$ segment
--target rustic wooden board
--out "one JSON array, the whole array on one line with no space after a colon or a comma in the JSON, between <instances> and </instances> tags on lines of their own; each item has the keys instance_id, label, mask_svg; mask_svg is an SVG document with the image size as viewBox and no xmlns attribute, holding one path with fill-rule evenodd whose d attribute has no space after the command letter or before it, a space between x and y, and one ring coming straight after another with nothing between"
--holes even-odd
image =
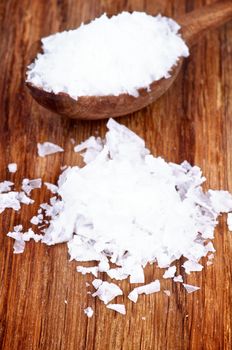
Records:
<instances>
[{"instance_id":1,"label":"rustic wooden board","mask_svg":"<svg viewBox=\"0 0 232 350\"><path fill-rule=\"evenodd\" d=\"M163 284L173 292L170 298L161 293L140 298L136 306L121 297L117 301L126 303L128 313L125 317L105 308L103 304L87 295L85 283L90 277L85 278L74 271L77 264L68 262L67 247L63 245L49 247L31 242L23 255L12 255L13 241L5 235L15 224L22 223L27 228L29 219L36 213L38 203L46 200L49 195L44 188L31 196L37 201L31 208L24 206L19 213L8 211L0 215L0 348L6 350L55 350L59 349L72 350L93 349L154 350L203 349L212 350L232 348L232 319L231 315L232 301L232 236L227 230L223 216L214 239L217 251L214 265L204 269L202 273L190 274L185 281L201 286L201 290L188 296L180 286L167 281ZM64 119L45 110L33 101L24 85L24 72L31 45L41 37L57 31L72 28L105 12L113 14L123 10L137 10L155 14L160 11L167 15L176 16L203 5L206 1L194 0L75 0L19 0L0 0L0 56L1 68L0 91L0 181L7 179L14 181L19 188L23 177L35 178L40 176L47 181L56 181L61 165L80 163L80 157L73 152L70 137L80 142L97 131L103 136L105 131L105 121L91 122L77 122ZM191 57L187 60L179 77L169 92L153 105L137 113L118 119L146 140L146 144L154 154L164 156L168 161L180 162L185 159L200 166L208 179L206 187L232 190L232 22L220 29L212 32L191 50ZM45 140L57 143L65 148L65 152L44 159L37 156L36 143ZM151 266L146 272L146 282L161 276L162 272ZM18 172L14 175L8 173L6 167L9 162L18 162ZM82 310L87 306L92 306L95 312L92 319L87 319ZM125 281L122 286L127 292L130 288Z\"/></svg>"}]
</instances>

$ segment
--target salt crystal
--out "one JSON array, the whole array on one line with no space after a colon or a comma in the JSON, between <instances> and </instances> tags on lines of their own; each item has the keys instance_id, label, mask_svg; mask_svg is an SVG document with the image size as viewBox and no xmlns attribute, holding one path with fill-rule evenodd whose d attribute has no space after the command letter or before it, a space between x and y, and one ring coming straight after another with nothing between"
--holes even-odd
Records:
<instances>
[{"instance_id":1,"label":"salt crystal","mask_svg":"<svg viewBox=\"0 0 232 350\"><path fill-rule=\"evenodd\" d=\"M22 184L22 189L27 195L31 195L30 194L33 189L36 189L41 188L42 182L40 178L36 179L32 179L32 180L27 179L23 179Z\"/></svg>"},{"instance_id":2,"label":"salt crystal","mask_svg":"<svg viewBox=\"0 0 232 350\"><path fill-rule=\"evenodd\" d=\"M121 314L125 315L126 313L126 309L124 304L108 304L106 307L115 311Z\"/></svg>"},{"instance_id":3,"label":"salt crystal","mask_svg":"<svg viewBox=\"0 0 232 350\"><path fill-rule=\"evenodd\" d=\"M11 191L11 187L15 184L13 182L7 181L2 181L4 182L0 182L0 193L7 192Z\"/></svg>"},{"instance_id":4,"label":"salt crystal","mask_svg":"<svg viewBox=\"0 0 232 350\"><path fill-rule=\"evenodd\" d=\"M183 277L180 275L176 276L173 278L174 283L175 282L179 282L182 283L183 281Z\"/></svg>"},{"instance_id":5,"label":"salt crystal","mask_svg":"<svg viewBox=\"0 0 232 350\"><path fill-rule=\"evenodd\" d=\"M12 163L8 164L8 171L11 173L15 173L17 170L17 164L15 163Z\"/></svg>"},{"instance_id":6,"label":"salt crystal","mask_svg":"<svg viewBox=\"0 0 232 350\"><path fill-rule=\"evenodd\" d=\"M54 194L57 193L58 187L56 185L46 182L44 182L44 184L47 188L49 190Z\"/></svg>"},{"instance_id":7,"label":"salt crystal","mask_svg":"<svg viewBox=\"0 0 232 350\"><path fill-rule=\"evenodd\" d=\"M42 143L38 143L37 146L38 150L38 154L40 157L44 157L48 155L54 154L59 152L63 152L64 150L64 149L57 145L53 143L49 142L46 142Z\"/></svg>"},{"instance_id":8,"label":"salt crystal","mask_svg":"<svg viewBox=\"0 0 232 350\"><path fill-rule=\"evenodd\" d=\"M23 192L19 192L18 197L19 201L22 203L27 205L35 203L34 202L34 200L30 198Z\"/></svg>"},{"instance_id":9,"label":"salt crystal","mask_svg":"<svg viewBox=\"0 0 232 350\"><path fill-rule=\"evenodd\" d=\"M84 309L84 313L86 314L88 318L91 318L92 317L94 312L92 308L90 307L86 307L88 308Z\"/></svg>"},{"instance_id":10,"label":"salt crystal","mask_svg":"<svg viewBox=\"0 0 232 350\"><path fill-rule=\"evenodd\" d=\"M155 17L141 12L123 12L110 18L105 14L86 25L82 25L77 29L54 34L42 39L43 53L38 55L35 61L28 67L27 76L27 81L49 92L53 91L54 93L65 92L75 99L81 96L87 96L118 95L124 93L137 97L139 88L149 89L151 82L170 77L172 69L181 57L189 56L189 50L179 34L180 26L173 20L159 15Z\"/></svg>"},{"instance_id":11,"label":"salt crystal","mask_svg":"<svg viewBox=\"0 0 232 350\"><path fill-rule=\"evenodd\" d=\"M109 270L110 268L110 266L107 260L103 260L99 262L98 267L99 272L105 272Z\"/></svg>"},{"instance_id":12,"label":"salt crystal","mask_svg":"<svg viewBox=\"0 0 232 350\"><path fill-rule=\"evenodd\" d=\"M185 268L185 272L188 274L189 274L194 271L201 271L203 269L203 265L200 264L194 261L188 261L190 260L186 261L182 266Z\"/></svg>"},{"instance_id":13,"label":"salt crystal","mask_svg":"<svg viewBox=\"0 0 232 350\"><path fill-rule=\"evenodd\" d=\"M128 296L129 299L135 303L137 302L138 298L138 293L136 289L136 288L130 292Z\"/></svg>"},{"instance_id":14,"label":"salt crystal","mask_svg":"<svg viewBox=\"0 0 232 350\"><path fill-rule=\"evenodd\" d=\"M39 223L39 218L37 216L33 216L30 221L33 225L38 225Z\"/></svg>"},{"instance_id":15,"label":"salt crystal","mask_svg":"<svg viewBox=\"0 0 232 350\"><path fill-rule=\"evenodd\" d=\"M158 292L160 291L160 284L159 280L156 280L148 284L135 288L132 291L128 296L128 298L134 302L136 302L138 297L138 295L142 294L146 294L146 295Z\"/></svg>"},{"instance_id":16,"label":"salt crystal","mask_svg":"<svg viewBox=\"0 0 232 350\"><path fill-rule=\"evenodd\" d=\"M10 191L11 192L4 193L0 193L0 213L2 213L6 208L10 208L16 210L17 212L20 208L20 202L18 198L18 192Z\"/></svg>"},{"instance_id":17,"label":"salt crystal","mask_svg":"<svg viewBox=\"0 0 232 350\"><path fill-rule=\"evenodd\" d=\"M228 213L227 219L227 223L229 231L232 231L232 213Z\"/></svg>"},{"instance_id":18,"label":"salt crystal","mask_svg":"<svg viewBox=\"0 0 232 350\"><path fill-rule=\"evenodd\" d=\"M104 281L98 288L96 292L92 294L93 297L98 296L99 299L101 300L106 304L116 297L116 296L123 295L123 293L121 289L115 284Z\"/></svg>"},{"instance_id":19,"label":"salt crystal","mask_svg":"<svg viewBox=\"0 0 232 350\"><path fill-rule=\"evenodd\" d=\"M101 279L95 279L92 281L92 285L93 285L95 289L98 289L103 282Z\"/></svg>"},{"instance_id":20,"label":"salt crystal","mask_svg":"<svg viewBox=\"0 0 232 350\"><path fill-rule=\"evenodd\" d=\"M174 277L174 276L176 272L176 266L172 266L168 268L165 272L163 276L164 279L170 278Z\"/></svg>"},{"instance_id":21,"label":"salt crystal","mask_svg":"<svg viewBox=\"0 0 232 350\"><path fill-rule=\"evenodd\" d=\"M210 260L214 259L214 254L209 254L208 257L209 261Z\"/></svg>"},{"instance_id":22,"label":"salt crystal","mask_svg":"<svg viewBox=\"0 0 232 350\"><path fill-rule=\"evenodd\" d=\"M190 293L194 292L200 289L200 287L194 286L193 285L185 284L183 282L183 285L187 292Z\"/></svg>"},{"instance_id":23,"label":"salt crystal","mask_svg":"<svg viewBox=\"0 0 232 350\"><path fill-rule=\"evenodd\" d=\"M168 290L164 290L164 292L169 298L171 294L172 293Z\"/></svg>"},{"instance_id":24,"label":"salt crystal","mask_svg":"<svg viewBox=\"0 0 232 350\"><path fill-rule=\"evenodd\" d=\"M77 272L83 273L81 274L84 275L90 273L94 275L96 278L98 275L98 267L89 267L77 266Z\"/></svg>"}]
</instances>

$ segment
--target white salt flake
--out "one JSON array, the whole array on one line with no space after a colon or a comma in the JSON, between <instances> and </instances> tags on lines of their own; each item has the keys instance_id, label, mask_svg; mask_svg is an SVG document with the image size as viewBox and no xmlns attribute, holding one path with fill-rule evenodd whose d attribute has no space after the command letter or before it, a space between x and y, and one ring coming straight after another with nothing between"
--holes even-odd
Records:
<instances>
[{"instance_id":1,"label":"white salt flake","mask_svg":"<svg viewBox=\"0 0 232 350\"><path fill-rule=\"evenodd\" d=\"M160 284L159 280L156 280L148 284L135 288L134 289L128 296L128 298L134 302L137 302L138 296L138 295L142 294L146 294L146 295L158 292L160 291Z\"/></svg>"},{"instance_id":2,"label":"white salt flake","mask_svg":"<svg viewBox=\"0 0 232 350\"><path fill-rule=\"evenodd\" d=\"M176 266L172 266L168 268L165 272L163 276L164 279L166 279L174 277L174 276L176 272Z\"/></svg>"},{"instance_id":3,"label":"white salt flake","mask_svg":"<svg viewBox=\"0 0 232 350\"><path fill-rule=\"evenodd\" d=\"M54 194L56 194L58 189L59 188L55 185L51 183L45 182L44 183L44 184L47 188L49 190Z\"/></svg>"},{"instance_id":4,"label":"white salt flake","mask_svg":"<svg viewBox=\"0 0 232 350\"><path fill-rule=\"evenodd\" d=\"M84 275L89 273L92 274L96 277L98 276L98 267L94 266L95 267L89 267L77 266L76 270L78 271L76 272L80 272L83 276Z\"/></svg>"},{"instance_id":5,"label":"white salt flake","mask_svg":"<svg viewBox=\"0 0 232 350\"><path fill-rule=\"evenodd\" d=\"M8 171L11 173L15 173L17 170L17 164L15 163L12 163L8 164Z\"/></svg>"},{"instance_id":6,"label":"white salt flake","mask_svg":"<svg viewBox=\"0 0 232 350\"><path fill-rule=\"evenodd\" d=\"M137 97L139 88L149 89L151 83L164 78L169 78L173 68L181 57L186 57L190 54L188 48L182 39L179 33L180 26L173 20L159 15L155 17L142 12L123 12L110 18L105 14L86 25L82 25L77 29L54 34L42 39L43 53L38 55L35 61L28 67L27 76L27 81L49 92L65 92L75 99L81 96L87 96L118 95L124 93Z\"/></svg>"},{"instance_id":7,"label":"white salt flake","mask_svg":"<svg viewBox=\"0 0 232 350\"><path fill-rule=\"evenodd\" d=\"M84 309L84 313L86 314L88 318L91 318L92 317L94 312L92 308L90 307L86 307L88 308Z\"/></svg>"},{"instance_id":8,"label":"white salt flake","mask_svg":"<svg viewBox=\"0 0 232 350\"><path fill-rule=\"evenodd\" d=\"M214 210L218 213L224 213L232 211L232 195L227 191L223 191L209 190L210 201L212 205Z\"/></svg>"},{"instance_id":9,"label":"white salt flake","mask_svg":"<svg viewBox=\"0 0 232 350\"><path fill-rule=\"evenodd\" d=\"M11 192L4 193L0 193L0 213L2 213L6 208L10 208L16 211L18 211L20 208L20 202L18 196L18 192L10 191Z\"/></svg>"},{"instance_id":10,"label":"white salt flake","mask_svg":"<svg viewBox=\"0 0 232 350\"><path fill-rule=\"evenodd\" d=\"M200 289L200 287L194 286L193 285L185 284L183 282L183 285L187 292L190 293L194 292Z\"/></svg>"},{"instance_id":11,"label":"white salt flake","mask_svg":"<svg viewBox=\"0 0 232 350\"><path fill-rule=\"evenodd\" d=\"M227 219L227 223L229 231L232 231L232 213L228 213Z\"/></svg>"},{"instance_id":12,"label":"white salt flake","mask_svg":"<svg viewBox=\"0 0 232 350\"><path fill-rule=\"evenodd\" d=\"M15 184L13 182L7 181L2 181L4 182L0 182L0 194L2 193L11 191L11 187Z\"/></svg>"},{"instance_id":13,"label":"white salt flake","mask_svg":"<svg viewBox=\"0 0 232 350\"><path fill-rule=\"evenodd\" d=\"M23 192L19 192L18 197L18 198L21 204L22 203L27 205L35 203L34 202L34 200L30 198Z\"/></svg>"},{"instance_id":14,"label":"white salt flake","mask_svg":"<svg viewBox=\"0 0 232 350\"><path fill-rule=\"evenodd\" d=\"M104 281L99 287L96 292L92 294L93 297L98 296L99 299L101 300L106 304L108 303L117 296L122 295L123 295L123 293L121 289L115 284Z\"/></svg>"},{"instance_id":15,"label":"white salt flake","mask_svg":"<svg viewBox=\"0 0 232 350\"><path fill-rule=\"evenodd\" d=\"M95 289L98 289L103 282L101 279L95 279L92 281L92 285L93 285Z\"/></svg>"},{"instance_id":16,"label":"white salt flake","mask_svg":"<svg viewBox=\"0 0 232 350\"><path fill-rule=\"evenodd\" d=\"M207 260L206 265L209 266L213 265L213 262L212 261L208 261Z\"/></svg>"},{"instance_id":17,"label":"white salt flake","mask_svg":"<svg viewBox=\"0 0 232 350\"><path fill-rule=\"evenodd\" d=\"M30 223L32 223L34 225L38 225L39 223L39 218L37 216L33 216L30 221Z\"/></svg>"},{"instance_id":18,"label":"white salt flake","mask_svg":"<svg viewBox=\"0 0 232 350\"><path fill-rule=\"evenodd\" d=\"M27 179L23 179L22 184L22 189L27 195L31 195L30 194L33 189L36 189L41 188L42 182L41 178L37 178L39 179L33 179L31 180Z\"/></svg>"},{"instance_id":19,"label":"white salt flake","mask_svg":"<svg viewBox=\"0 0 232 350\"><path fill-rule=\"evenodd\" d=\"M123 315L127 314L126 313L126 309L124 304L108 304L106 307L119 313Z\"/></svg>"},{"instance_id":20,"label":"white salt flake","mask_svg":"<svg viewBox=\"0 0 232 350\"><path fill-rule=\"evenodd\" d=\"M182 265L185 269L185 272L188 274L192 273L190 272L198 271L202 271L203 267L204 266L194 261L191 261L189 260L187 261Z\"/></svg>"},{"instance_id":21,"label":"white salt flake","mask_svg":"<svg viewBox=\"0 0 232 350\"><path fill-rule=\"evenodd\" d=\"M164 290L164 294L166 294L169 298L171 294L170 290Z\"/></svg>"},{"instance_id":22,"label":"white salt flake","mask_svg":"<svg viewBox=\"0 0 232 350\"><path fill-rule=\"evenodd\" d=\"M214 259L214 254L209 254L208 257L209 261L210 260Z\"/></svg>"},{"instance_id":23,"label":"white salt flake","mask_svg":"<svg viewBox=\"0 0 232 350\"><path fill-rule=\"evenodd\" d=\"M178 282L182 283L183 282L183 278L182 275L177 275L179 276L175 276L173 279L174 282Z\"/></svg>"},{"instance_id":24,"label":"white salt flake","mask_svg":"<svg viewBox=\"0 0 232 350\"><path fill-rule=\"evenodd\" d=\"M57 145L53 143L49 142L45 142L43 143L39 143L37 144L38 154L40 157L44 157L48 155L54 154L59 152L63 152L64 150L64 149Z\"/></svg>"}]
</instances>

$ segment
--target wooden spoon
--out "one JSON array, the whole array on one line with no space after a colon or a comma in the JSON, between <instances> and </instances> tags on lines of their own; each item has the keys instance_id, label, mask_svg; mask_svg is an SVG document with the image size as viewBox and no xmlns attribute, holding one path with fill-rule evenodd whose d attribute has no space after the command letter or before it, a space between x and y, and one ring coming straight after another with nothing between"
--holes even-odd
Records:
<instances>
[{"instance_id":1,"label":"wooden spoon","mask_svg":"<svg viewBox=\"0 0 232 350\"><path fill-rule=\"evenodd\" d=\"M138 110L148 105L153 102L166 92L176 78L182 66L183 59L180 59L178 63L172 70L170 78L153 82L150 86L150 91L143 89L139 89L139 97L134 97L127 94L122 94L118 96L109 95L109 96L80 96L77 101L73 99L67 94L62 92L57 94L45 91L40 88L35 86L30 83L26 83L34 99L43 106L61 115L76 119L99 119L111 117L116 117L128 114ZM181 31L183 38L190 48L206 31L217 27L232 19L232 0L229 1L221 1L186 14L176 19L181 26ZM34 58L41 47L40 43L35 43L32 58Z\"/></svg>"}]
</instances>

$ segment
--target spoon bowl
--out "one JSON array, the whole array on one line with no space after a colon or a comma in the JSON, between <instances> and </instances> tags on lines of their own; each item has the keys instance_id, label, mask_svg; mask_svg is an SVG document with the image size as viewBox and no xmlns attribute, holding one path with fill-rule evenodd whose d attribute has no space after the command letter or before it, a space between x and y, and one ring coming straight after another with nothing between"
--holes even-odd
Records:
<instances>
[{"instance_id":1,"label":"spoon bowl","mask_svg":"<svg viewBox=\"0 0 232 350\"><path fill-rule=\"evenodd\" d=\"M182 57L172 69L170 78L164 78L151 84L149 89L140 89L138 98L128 94L121 94L117 96L110 95L108 96L82 96L75 100L66 93L62 92L56 94L52 92L47 92L29 82L25 83L29 89L31 94L36 101L44 107L57 113L75 119L102 119L110 117L114 117L123 116L141 109L157 100L160 96L164 94L172 84L176 78L182 66L183 60ZM176 20L180 25L183 38L190 47L193 44L208 30L219 26L226 22L232 18L232 1L219 1L221 2L206 6L201 9L190 12ZM41 44L38 42L33 45L31 52L31 62L36 57L37 53L41 51Z\"/></svg>"}]
</instances>

